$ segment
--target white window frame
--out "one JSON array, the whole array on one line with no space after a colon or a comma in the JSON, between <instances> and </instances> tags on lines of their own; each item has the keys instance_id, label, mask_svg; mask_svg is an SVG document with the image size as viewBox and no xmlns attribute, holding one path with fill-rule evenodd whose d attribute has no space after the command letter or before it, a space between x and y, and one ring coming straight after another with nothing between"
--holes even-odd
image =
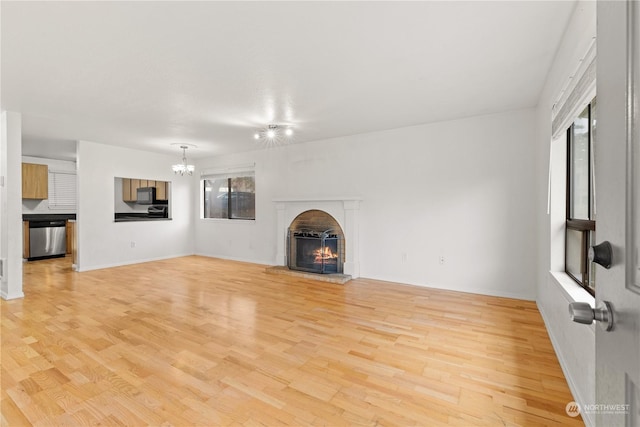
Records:
<instances>
[{"instance_id":1,"label":"white window frame","mask_svg":"<svg viewBox=\"0 0 640 427\"><path fill-rule=\"evenodd\" d=\"M221 221L248 222L250 223L255 221L257 217L257 205L254 209L254 218L250 219L234 218L211 218L205 217L205 210L204 195L205 187L204 180L215 180L245 177L254 177L254 184L256 180L255 169L255 164L251 165L237 166L218 169L203 170L201 173L200 182L200 190L199 194L200 200L200 219L210 221Z\"/></svg>"}]
</instances>

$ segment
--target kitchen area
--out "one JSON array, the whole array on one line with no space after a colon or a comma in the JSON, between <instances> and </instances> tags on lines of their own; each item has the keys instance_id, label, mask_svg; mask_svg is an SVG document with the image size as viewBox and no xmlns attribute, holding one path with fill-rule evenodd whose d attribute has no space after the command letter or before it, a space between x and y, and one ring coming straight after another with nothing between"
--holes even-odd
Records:
<instances>
[{"instance_id":1,"label":"kitchen area","mask_svg":"<svg viewBox=\"0 0 640 427\"><path fill-rule=\"evenodd\" d=\"M171 220L169 209L169 199L171 183L166 181L147 179L115 177L114 182L114 222L155 221Z\"/></svg>"},{"instance_id":2,"label":"kitchen area","mask_svg":"<svg viewBox=\"0 0 640 427\"><path fill-rule=\"evenodd\" d=\"M75 255L76 191L76 185L75 162L47 159L23 157L22 169L23 253L23 259L30 261Z\"/></svg>"},{"instance_id":3,"label":"kitchen area","mask_svg":"<svg viewBox=\"0 0 640 427\"><path fill-rule=\"evenodd\" d=\"M23 156L22 169L22 179L23 259L28 262L54 258L70 257L75 265L77 256L76 239L76 214L77 204L76 161L49 159ZM171 182L151 179L114 177L114 223L154 221L171 221L169 198L171 191Z\"/></svg>"}]
</instances>

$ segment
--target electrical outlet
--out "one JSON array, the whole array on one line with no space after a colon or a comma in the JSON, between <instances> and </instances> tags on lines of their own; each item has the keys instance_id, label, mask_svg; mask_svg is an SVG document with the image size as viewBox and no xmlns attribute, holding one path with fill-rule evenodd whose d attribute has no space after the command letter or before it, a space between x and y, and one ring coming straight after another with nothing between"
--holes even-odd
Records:
<instances>
[{"instance_id":1,"label":"electrical outlet","mask_svg":"<svg viewBox=\"0 0 640 427\"><path fill-rule=\"evenodd\" d=\"M405 252L404 251L401 255L402 262L406 262L408 257L407 258L407 253Z\"/></svg>"},{"instance_id":2,"label":"electrical outlet","mask_svg":"<svg viewBox=\"0 0 640 427\"><path fill-rule=\"evenodd\" d=\"M130 243L130 247L133 248L137 247L136 246L136 242L135 241L131 241Z\"/></svg>"},{"instance_id":3,"label":"electrical outlet","mask_svg":"<svg viewBox=\"0 0 640 427\"><path fill-rule=\"evenodd\" d=\"M4 269L5 261L4 259L0 259L0 278L4 277Z\"/></svg>"},{"instance_id":4,"label":"electrical outlet","mask_svg":"<svg viewBox=\"0 0 640 427\"><path fill-rule=\"evenodd\" d=\"M440 265L444 265L445 263L445 258L444 256L440 256L439 261Z\"/></svg>"}]
</instances>

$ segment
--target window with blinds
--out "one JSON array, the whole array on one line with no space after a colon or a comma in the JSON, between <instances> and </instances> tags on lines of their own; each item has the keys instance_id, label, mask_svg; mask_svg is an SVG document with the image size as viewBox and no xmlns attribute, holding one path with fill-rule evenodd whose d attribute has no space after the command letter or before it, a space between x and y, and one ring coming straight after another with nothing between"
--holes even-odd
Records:
<instances>
[{"instance_id":1,"label":"window with blinds","mask_svg":"<svg viewBox=\"0 0 640 427\"><path fill-rule=\"evenodd\" d=\"M69 210L76 210L76 173L73 171L51 171L50 169L48 176L48 197L49 209L53 209L60 210L64 209Z\"/></svg>"}]
</instances>

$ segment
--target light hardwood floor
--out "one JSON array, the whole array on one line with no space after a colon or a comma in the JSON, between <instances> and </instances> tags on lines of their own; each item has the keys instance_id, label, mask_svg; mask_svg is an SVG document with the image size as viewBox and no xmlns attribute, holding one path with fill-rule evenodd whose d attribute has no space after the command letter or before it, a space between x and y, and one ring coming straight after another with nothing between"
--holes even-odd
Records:
<instances>
[{"instance_id":1,"label":"light hardwood floor","mask_svg":"<svg viewBox=\"0 0 640 427\"><path fill-rule=\"evenodd\" d=\"M325 426L358 425L441 426L583 426L582 419L567 417L565 407L572 398L535 303L531 302L430 289L362 279L339 285L264 273L265 266L194 256L82 273L72 272L68 258L24 264L24 300L2 301L1 397L2 425L98 425L251 426L304 425Z\"/></svg>"}]
</instances>

